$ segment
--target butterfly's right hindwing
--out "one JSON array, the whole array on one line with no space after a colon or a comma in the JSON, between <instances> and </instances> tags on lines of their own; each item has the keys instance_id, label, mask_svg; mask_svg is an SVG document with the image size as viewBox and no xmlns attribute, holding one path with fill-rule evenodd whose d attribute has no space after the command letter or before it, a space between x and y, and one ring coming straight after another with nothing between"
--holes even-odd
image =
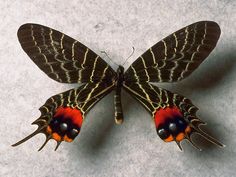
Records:
<instances>
[{"instance_id":1,"label":"butterfly's right hindwing","mask_svg":"<svg viewBox=\"0 0 236 177\"><path fill-rule=\"evenodd\" d=\"M199 126L205 123L199 119L196 115L198 108L192 104L190 100L178 94L172 93L171 92L146 82L141 83L125 83L124 86L125 90L129 93L143 105L151 114L155 123L158 135L160 136L160 138L167 142L171 141L175 141L182 150L180 143L183 139L189 140L194 146L198 148L193 142L190 137L194 132L199 134L209 141L222 147L225 146L214 138L208 135L208 134L201 130Z\"/></svg>"},{"instance_id":2,"label":"butterfly's right hindwing","mask_svg":"<svg viewBox=\"0 0 236 177\"><path fill-rule=\"evenodd\" d=\"M39 150L41 150L48 141L48 140L52 139L56 140L58 144L56 149L62 141L70 142L79 134L85 115L97 102L114 89L114 83L110 82L99 82L97 83L88 83L83 85L78 88L72 89L67 91L60 94L55 95L48 99L44 105L40 107L41 116L37 120L32 123L38 125L38 129L33 133L22 140L12 146L16 146L26 141L35 135L39 133L44 133L46 136L46 141Z\"/></svg>"}]
</instances>

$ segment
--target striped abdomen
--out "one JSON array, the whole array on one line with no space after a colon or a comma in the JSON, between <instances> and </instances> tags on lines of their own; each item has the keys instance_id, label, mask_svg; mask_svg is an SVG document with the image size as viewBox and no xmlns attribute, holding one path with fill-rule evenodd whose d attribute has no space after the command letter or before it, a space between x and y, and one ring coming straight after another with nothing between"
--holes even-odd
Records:
<instances>
[{"instance_id":1,"label":"striped abdomen","mask_svg":"<svg viewBox=\"0 0 236 177\"><path fill-rule=\"evenodd\" d=\"M124 69L122 66L119 66L117 70L117 81L116 88L115 92L116 90L114 97L115 114L115 121L117 124L121 124L123 121L123 114L121 100L121 90L123 81L123 77Z\"/></svg>"}]
</instances>

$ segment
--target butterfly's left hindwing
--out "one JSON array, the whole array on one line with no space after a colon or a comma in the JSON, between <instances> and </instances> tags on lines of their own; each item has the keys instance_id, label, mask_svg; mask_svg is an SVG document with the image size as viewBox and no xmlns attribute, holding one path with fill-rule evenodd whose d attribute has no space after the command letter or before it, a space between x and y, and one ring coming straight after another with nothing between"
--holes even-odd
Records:
<instances>
[{"instance_id":1,"label":"butterfly's left hindwing","mask_svg":"<svg viewBox=\"0 0 236 177\"><path fill-rule=\"evenodd\" d=\"M102 98L109 93L114 89L114 83L110 82L111 83L105 82L99 82L97 83L88 83L83 85L78 88L69 90L60 94L55 95L48 99L44 105L40 107L41 116L37 120L32 123L38 125L38 129L33 133L17 143L12 146L16 146L26 141L30 138L39 133L44 133L46 136L46 141L39 150L41 150L50 139L53 139L57 141L57 145L56 150L62 141L71 142L79 134L85 115L90 108Z\"/></svg>"}]
</instances>

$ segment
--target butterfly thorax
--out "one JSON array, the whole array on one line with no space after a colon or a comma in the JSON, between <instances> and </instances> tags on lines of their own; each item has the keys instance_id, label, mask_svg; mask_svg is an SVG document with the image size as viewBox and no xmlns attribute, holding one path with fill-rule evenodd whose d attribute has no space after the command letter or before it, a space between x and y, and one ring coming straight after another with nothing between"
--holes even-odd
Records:
<instances>
[{"instance_id":1,"label":"butterfly thorax","mask_svg":"<svg viewBox=\"0 0 236 177\"><path fill-rule=\"evenodd\" d=\"M119 66L116 73L117 73L116 84L117 87L122 87L122 86L124 79L124 67L120 65Z\"/></svg>"}]
</instances>

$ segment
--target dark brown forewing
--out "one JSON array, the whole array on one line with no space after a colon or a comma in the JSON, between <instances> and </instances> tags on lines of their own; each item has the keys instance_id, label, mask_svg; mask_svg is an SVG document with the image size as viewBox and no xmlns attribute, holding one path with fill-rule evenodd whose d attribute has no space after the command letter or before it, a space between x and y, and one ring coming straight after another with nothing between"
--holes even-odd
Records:
<instances>
[{"instance_id":1,"label":"dark brown forewing","mask_svg":"<svg viewBox=\"0 0 236 177\"><path fill-rule=\"evenodd\" d=\"M125 74L125 78L127 82L140 82L144 81L157 82L173 82L181 80L185 78L191 74L210 53L215 47L220 35L220 28L217 23L210 21L200 21L183 28L170 35L159 42L153 46L149 49L134 62L128 69Z\"/></svg>"},{"instance_id":2,"label":"dark brown forewing","mask_svg":"<svg viewBox=\"0 0 236 177\"><path fill-rule=\"evenodd\" d=\"M115 73L111 67L95 53L84 45L83 44L64 34L48 27L36 24L24 24L19 28L18 33L18 38L21 45L23 49L38 67L43 71L51 78L59 82L66 83L94 82L99 81L103 79L111 79Z\"/></svg>"}]
</instances>

